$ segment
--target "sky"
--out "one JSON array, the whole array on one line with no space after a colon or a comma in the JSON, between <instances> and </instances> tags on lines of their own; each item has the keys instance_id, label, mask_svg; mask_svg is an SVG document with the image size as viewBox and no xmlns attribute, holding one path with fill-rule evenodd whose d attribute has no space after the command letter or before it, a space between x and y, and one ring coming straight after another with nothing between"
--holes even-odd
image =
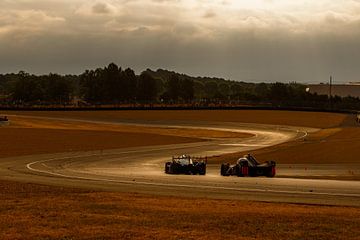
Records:
<instances>
[{"instance_id":1,"label":"sky","mask_svg":"<svg viewBox=\"0 0 360 240\"><path fill-rule=\"evenodd\" d=\"M79 74L85 70L104 66L113 61L124 68L131 67L138 73L148 68L155 69L161 68L180 72L195 76L211 76L240 81L257 82L291 82L316 83L328 81L330 75L334 75L335 82L360 81L360 0L0 0L0 73L24 71L37 74L53 72Z\"/></svg>"}]
</instances>

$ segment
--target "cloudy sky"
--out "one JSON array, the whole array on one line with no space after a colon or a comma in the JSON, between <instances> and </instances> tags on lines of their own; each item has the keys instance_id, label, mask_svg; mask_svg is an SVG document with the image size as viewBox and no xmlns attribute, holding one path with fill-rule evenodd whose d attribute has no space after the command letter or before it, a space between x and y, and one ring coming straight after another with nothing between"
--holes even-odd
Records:
<instances>
[{"instance_id":1,"label":"cloudy sky","mask_svg":"<svg viewBox=\"0 0 360 240\"><path fill-rule=\"evenodd\" d=\"M105 65L114 62L124 67L130 67L139 72L147 68L164 68L194 75L215 76L244 81L325 82L332 73L338 82L360 81L360 0L0 0L0 73L24 70L33 73L80 73L86 69Z\"/></svg>"}]
</instances>

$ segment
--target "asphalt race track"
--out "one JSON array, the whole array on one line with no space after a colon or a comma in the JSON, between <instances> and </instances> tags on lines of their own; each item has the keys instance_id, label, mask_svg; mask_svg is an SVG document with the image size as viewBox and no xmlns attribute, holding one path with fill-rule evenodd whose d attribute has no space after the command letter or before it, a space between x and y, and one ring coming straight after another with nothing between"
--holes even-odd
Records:
<instances>
[{"instance_id":1,"label":"asphalt race track","mask_svg":"<svg viewBox=\"0 0 360 240\"><path fill-rule=\"evenodd\" d=\"M2 179L53 185L88 188L98 190L145 193L163 195L263 201L352 206L360 206L360 181L346 181L303 179L296 178L300 176L328 176L347 171L346 167L327 165L311 166L296 165L292 166L280 165L277 170L280 178L250 178L224 177L220 176L220 165L208 165L207 176L165 175L164 170L164 163L174 155L188 154L198 156L212 156L241 151L249 151L278 144L306 136L307 132L315 130L310 128L234 123L185 122L118 123L121 124L131 124L179 128L197 128L244 132L254 134L252 138L232 139L211 139L197 143L123 149L87 152L79 152L6 158L0 162L0 175ZM360 166L355 166L359 170Z\"/></svg>"}]
</instances>

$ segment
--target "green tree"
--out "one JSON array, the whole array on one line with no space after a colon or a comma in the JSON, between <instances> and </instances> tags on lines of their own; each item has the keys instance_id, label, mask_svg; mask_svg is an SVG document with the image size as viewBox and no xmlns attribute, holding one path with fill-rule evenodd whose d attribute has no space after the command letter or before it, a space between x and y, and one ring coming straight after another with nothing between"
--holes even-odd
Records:
<instances>
[{"instance_id":1,"label":"green tree","mask_svg":"<svg viewBox=\"0 0 360 240\"><path fill-rule=\"evenodd\" d=\"M124 98L128 101L132 102L136 101L136 96L138 84L138 80L133 70L129 68L128 68L123 72L124 84Z\"/></svg>"},{"instance_id":2,"label":"green tree","mask_svg":"<svg viewBox=\"0 0 360 240\"><path fill-rule=\"evenodd\" d=\"M138 92L137 97L139 101L146 102L151 103L149 102L154 102L157 98L157 93L158 95L157 88L157 81L151 75L146 72L144 72L140 75L138 85Z\"/></svg>"},{"instance_id":3,"label":"green tree","mask_svg":"<svg viewBox=\"0 0 360 240\"><path fill-rule=\"evenodd\" d=\"M180 96L181 90L181 83L179 78L178 75L174 74L171 74L167 82L166 86L166 90L168 98L173 101L176 102L178 101Z\"/></svg>"},{"instance_id":4,"label":"green tree","mask_svg":"<svg viewBox=\"0 0 360 240\"><path fill-rule=\"evenodd\" d=\"M194 81L188 78L185 78L180 84L180 93L181 97L184 101L189 102L193 101L195 93L194 90Z\"/></svg>"},{"instance_id":5,"label":"green tree","mask_svg":"<svg viewBox=\"0 0 360 240\"><path fill-rule=\"evenodd\" d=\"M209 99L217 98L220 94L219 95L218 85L216 81L207 81L204 86L205 93L206 95L205 97Z\"/></svg>"}]
</instances>

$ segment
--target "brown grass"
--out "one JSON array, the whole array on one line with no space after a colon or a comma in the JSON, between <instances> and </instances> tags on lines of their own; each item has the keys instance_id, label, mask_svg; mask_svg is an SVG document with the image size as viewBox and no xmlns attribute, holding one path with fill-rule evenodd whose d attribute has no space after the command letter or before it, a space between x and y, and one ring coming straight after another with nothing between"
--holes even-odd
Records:
<instances>
[{"instance_id":1,"label":"brown grass","mask_svg":"<svg viewBox=\"0 0 360 240\"><path fill-rule=\"evenodd\" d=\"M340 125L347 116L344 114L305 112L275 111L245 110L200 110L194 111L188 110L186 111L92 111L70 112L7 112L7 114L16 114L52 117L60 117L82 119L106 121L133 120L157 120L166 121L170 120L189 121L210 121L233 122L258 123L269 124L285 125L302 126L320 128L328 128Z\"/></svg>"},{"instance_id":2,"label":"brown grass","mask_svg":"<svg viewBox=\"0 0 360 240\"><path fill-rule=\"evenodd\" d=\"M198 138L245 138L253 136L251 134L234 132L213 130L201 129L167 128L138 126L130 125L108 124L94 123L63 120L41 119L37 118L25 117L11 117L11 125L8 127L15 128L21 127L24 128L40 128L53 129L76 130L106 131L118 132L135 133L144 133L157 134L169 136L176 136Z\"/></svg>"},{"instance_id":3,"label":"brown grass","mask_svg":"<svg viewBox=\"0 0 360 240\"><path fill-rule=\"evenodd\" d=\"M110 124L98 124L90 123L55 120L36 119L19 117L12 117L10 126L0 127L0 158L5 157L27 155L48 153L95 150L114 149L130 147L136 147L198 142L208 138L238 138L251 137L251 134L209 130L195 129L157 128L153 128L137 126L130 126Z\"/></svg>"},{"instance_id":4,"label":"brown grass","mask_svg":"<svg viewBox=\"0 0 360 240\"><path fill-rule=\"evenodd\" d=\"M181 143L199 142L201 140L193 138L189 138L145 133L135 133L119 132L105 131L75 130L51 129L25 128L0 128L0 157L5 157L27 155L62 152L81 151L95 150L112 149L131 147L136 147L152 145L163 145Z\"/></svg>"},{"instance_id":5,"label":"brown grass","mask_svg":"<svg viewBox=\"0 0 360 240\"><path fill-rule=\"evenodd\" d=\"M353 163L360 163L360 160L358 156L360 156L360 128L356 127L352 127L348 128L326 129L315 133L311 133L303 140L286 143L280 145L253 151L257 158L263 161L271 159L276 160L277 163L306 164L330 164ZM230 154L211 159L211 162L216 163L220 163L226 161L235 162L235 160L247 153L245 152L239 152L241 153Z\"/></svg>"},{"instance_id":6,"label":"brown grass","mask_svg":"<svg viewBox=\"0 0 360 240\"><path fill-rule=\"evenodd\" d=\"M360 208L261 203L241 201L197 199L166 197L155 197L147 195L100 192L95 192L73 189L7 182L0 182L0 239L169 239L279 239L337 239L356 240L360 234Z\"/></svg>"},{"instance_id":7,"label":"brown grass","mask_svg":"<svg viewBox=\"0 0 360 240\"><path fill-rule=\"evenodd\" d=\"M300 125L312 127L322 127L337 126L333 128L326 128L316 133L312 133L303 141L292 142L273 147L258 150L253 153L261 160L273 159L280 163L336 163L340 161L344 163L359 163L359 159L353 156L360 155L360 128L355 127L353 119L341 114L297 112L275 111L101 111L99 112L12 112L12 114L21 114L51 117L60 117L90 120L109 121L130 120L194 120L221 121L235 121L293 125ZM136 138L142 138L138 146L146 145L145 139L153 138L143 138L138 135L144 133L156 135L177 136L168 143L192 142L197 138L204 138L215 137L220 138L247 137L251 135L219 131L199 130L169 129L126 126L111 124L99 124L53 120L35 119L19 117L12 117L12 127L19 128L45 128L48 135L45 139L49 138L51 133L59 135L58 140L49 140L45 142L53 143L56 148L49 147L47 153L53 151L64 151L118 148L130 146L136 146L137 142ZM234 161L245 153L240 153L227 155L211 160L215 163L226 161ZM14 142L18 141L19 135L8 133L9 145L13 145ZM95 136L91 137L92 141L79 142L94 134L103 135L102 142L97 141ZM30 137L24 137L24 145L36 136L35 132L42 132L38 130L34 130ZM148 141L147 144L154 142L154 146L169 141L165 137L162 142L158 136L157 141ZM41 149L43 145L35 142L28 149ZM131 136L135 138L124 144L120 142ZM3 137L0 141L5 141L3 150L7 144ZM44 147L42 150L34 153L44 153ZM351 126L342 129L342 125ZM56 128L58 131L49 131ZM27 152L19 149L18 152ZM109 135L107 141L105 135ZM14 149L12 154L17 153ZM4 131L0 127L0 132ZM178 138L185 137L185 139Z\"/></svg>"}]
</instances>

